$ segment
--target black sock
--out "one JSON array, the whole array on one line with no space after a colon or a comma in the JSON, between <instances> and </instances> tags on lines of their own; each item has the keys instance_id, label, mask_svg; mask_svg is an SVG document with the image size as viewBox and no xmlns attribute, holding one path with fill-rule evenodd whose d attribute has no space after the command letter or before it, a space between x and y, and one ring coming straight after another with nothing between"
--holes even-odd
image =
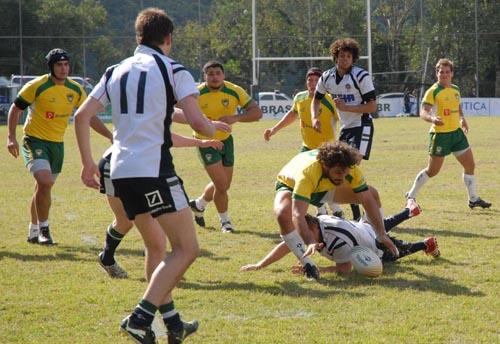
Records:
<instances>
[{"instance_id":1,"label":"black sock","mask_svg":"<svg viewBox=\"0 0 500 344\"><path fill-rule=\"evenodd\" d=\"M124 236L115 230L112 225L109 225L106 235L105 245L101 259L103 264L107 266L112 265L115 263L114 255L116 250Z\"/></svg>"},{"instance_id":2,"label":"black sock","mask_svg":"<svg viewBox=\"0 0 500 344\"><path fill-rule=\"evenodd\" d=\"M354 221L358 221L360 219L361 215L360 209L358 204L350 204L351 210L352 210L353 218Z\"/></svg>"},{"instance_id":3,"label":"black sock","mask_svg":"<svg viewBox=\"0 0 500 344\"><path fill-rule=\"evenodd\" d=\"M427 247L423 241L420 242L412 243L408 250L411 253L409 254L414 253L420 251L426 250Z\"/></svg>"},{"instance_id":4,"label":"black sock","mask_svg":"<svg viewBox=\"0 0 500 344\"><path fill-rule=\"evenodd\" d=\"M183 325L179 314L174 306L174 301L164 305L160 305L159 311L162 315L163 320L169 332L179 332L183 330Z\"/></svg>"},{"instance_id":5,"label":"black sock","mask_svg":"<svg viewBox=\"0 0 500 344\"><path fill-rule=\"evenodd\" d=\"M151 326L152 322L153 322L155 313L156 313L157 307L148 301L144 299L142 299L133 311L132 316L134 323L138 325L147 327Z\"/></svg>"},{"instance_id":6,"label":"black sock","mask_svg":"<svg viewBox=\"0 0 500 344\"><path fill-rule=\"evenodd\" d=\"M405 209L400 212L400 213L392 215L393 216L384 219L384 224L386 232L387 232L401 223L409 218L409 210L410 209L406 208Z\"/></svg>"}]
</instances>

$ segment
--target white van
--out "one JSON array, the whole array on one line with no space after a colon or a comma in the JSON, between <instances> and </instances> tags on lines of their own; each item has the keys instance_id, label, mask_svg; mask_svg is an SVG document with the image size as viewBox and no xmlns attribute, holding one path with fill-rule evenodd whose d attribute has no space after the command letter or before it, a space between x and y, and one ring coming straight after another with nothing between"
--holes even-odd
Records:
<instances>
[{"instance_id":1,"label":"white van","mask_svg":"<svg viewBox=\"0 0 500 344\"><path fill-rule=\"evenodd\" d=\"M291 109L293 101L290 97L283 93L278 91L272 92L259 92L258 97L258 102L263 114L263 119L279 119L285 115Z\"/></svg>"},{"instance_id":2,"label":"white van","mask_svg":"<svg viewBox=\"0 0 500 344\"><path fill-rule=\"evenodd\" d=\"M377 96L377 112L379 117L390 117L413 116L417 116L417 101L416 97L410 94L408 96L408 103L405 108L405 93L401 92L395 92L391 93L387 93Z\"/></svg>"}]
</instances>

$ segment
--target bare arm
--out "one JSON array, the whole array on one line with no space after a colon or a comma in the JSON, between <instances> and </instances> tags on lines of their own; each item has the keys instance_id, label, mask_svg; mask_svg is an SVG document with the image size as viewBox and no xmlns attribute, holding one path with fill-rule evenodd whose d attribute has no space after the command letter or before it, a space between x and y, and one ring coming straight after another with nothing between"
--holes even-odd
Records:
<instances>
[{"instance_id":1,"label":"bare arm","mask_svg":"<svg viewBox=\"0 0 500 344\"><path fill-rule=\"evenodd\" d=\"M175 106L174 111L172 118L173 122L175 122L181 124L189 124L184 114L183 110L176 107ZM217 130L220 130L224 132L230 133L231 131L231 127L226 123L219 121L215 121L207 120L210 122L214 125Z\"/></svg>"},{"instance_id":2,"label":"bare arm","mask_svg":"<svg viewBox=\"0 0 500 344\"><path fill-rule=\"evenodd\" d=\"M192 129L201 134L208 137L212 137L215 133L216 128L202 113L198 106L197 95L191 95L184 98L178 102L179 107L183 110L184 116L187 122L191 127Z\"/></svg>"},{"instance_id":3,"label":"bare arm","mask_svg":"<svg viewBox=\"0 0 500 344\"><path fill-rule=\"evenodd\" d=\"M99 188L99 182L94 178L99 176L99 172L92 156L90 144L90 125L92 118L96 115L98 111L102 110L102 105L95 99L89 96L75 114L75 130L78 146L80 153L82 165L81 179L86 186L93 188Z\"/></svg>"},{"instance_id":4,"label":"bare arm","mask_svg":"<svg viewBox=\"0 0 500 344\"><path fill-rule=\"evenodd\" d=\"M440 116L434 116L432 113L432 106L428 104L423 104L419 115L421 119L425 121L439 126L444 124Z\"/></svg>"},{"instance_id":5,"label":"bare arm","mask_svg":"<svg viewBox=\"0 0 500 344\"><path fill-rule=\"evenodd\" d=\"M239 271L247 271L258 270L263 268L281 259L289 253L290 251L288 247L284 241L282 241L269 252L262 260L255 264L249 264L241 267Z\"/></svg>"},{"instance_id":6,"label":"bare arm","mask_svg":"<svg viewBox=\"0 0 500 344\"><path fill-rule=\"evenodd\" d=\"M461 127L464 133L467 134L469 130L468 122L466 120L464 116L464 115L461 104L460 106L459 104L459 111Z\"/></svg>"},{"instance_id":7,"label":"bare arm","mask_svg":"<svg viewBox=\"0 0 500 344\"><path fill-rule=\"evenodd\" d=\"M260 120L262 117L262 112L260 108L254 100L251 100L248 106L244 110L243 114L240 115L226 116L221 117L220 120L228 124L233 124L237 122L252 122Z\"/></svg>"},{"instance_id":8,"label":"bare arm","mask_svg":"<svg viewBox=\"0 0 500 344\"><path fill-rule=\"evenodd\" d=\"M320 133L321 133L321 123L319 119L320 100L314 97L311 103L311 109L312 123L313 129Z\"/></svg>"},{"instance_id":9,"label":"bare arm","mask_svg":"<svg viewBox=\"0 0 500 344\"><path fill-rule=\"evenodd\" d=\"M264 133L264 140L269 141L271 137L275 134L280 130L288 126L293 123L296 119L297 118L297 114L295 111L291 110L287 112L285 116L276 124L271 128L266 129Z\"/></svg>"},{"instance_id":10,"label":"bare arm","mask_svg":"<svg viewBox=\"0 0 500 344\"><path fill-rule=\"evenodd\" d=\"M307 202L295 199L292 199L292 220L294 227L299 233L303 240L306 245L315 244L317 243L314 238L309 228L305 219L305 215L307 214L308 204Z\"/></svg>"},{"instance_id":11,"label":"bare arm","mask_svg":"<svg viewBox=\"0 0 500 344\"><path fill-rule=\"evenodd\" d=\"M366 190L357 194L365 210L373 228L376 233L378 241L386 246L396 257L399 256L398 250L394 244L390 239L386 233L384 223L379 210L379 206L375 198L372 193L368 190Z\"/></svg>"},{"instance_id":12,"label":"bare arm","mask_svg":"<svg viewBox=\"0 0 500 344\"><path fill-rule=\"evenodd\" d=\"M358 113L371 113L376 112L377 108L376 100L371 100L364 104L354 105L347 105L342 99L338 98L337 98L335 99L334 99L337 109L344 111Z\"/></svg>"},{"instance_id":13,"label":"bare arm","mask_svg":"<svg viewBox=\"0 0 500 344\"><path fill-rule=\"evenodd\" d=\"M171 133L172 142L174 147L200 147L205 148L209 147L220 150L223 148L223 143L218 140L205 140L194 138L187 137L173 133Z\"/></svg>"},{"instance_id":14,"label":"bare arm","mask_svg":"<svg viewBox=\"0 0 500 344\"><path fill-rule=\"evenodd\" d=\"M10 154L16 158L19 156L19 145L17 141L16 134L16 129L18 124L19 118L23 110L19 108L13 103L9 109L8 118L8 135L7 142L6 146Z\"/></svg>"},{"instance_id":15,"label":"bare arm","mask_svg":"<svg viewBox=\"0 0 500 344\"><path fill-rule=\"evenodd\" d=\"M96 116L93 116L90 121L90 127L95 131L108 139L112 142L113 138L113 136L111 132L106 126L100 118ZM104 109L101 105L102 109L98 111L102 111Z\"/></svg>"}]
</instances>

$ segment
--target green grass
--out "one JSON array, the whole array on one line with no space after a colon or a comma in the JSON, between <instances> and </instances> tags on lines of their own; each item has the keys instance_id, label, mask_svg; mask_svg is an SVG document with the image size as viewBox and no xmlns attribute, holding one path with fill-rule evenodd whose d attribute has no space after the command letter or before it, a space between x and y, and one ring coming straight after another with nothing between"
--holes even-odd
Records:
<instances>
[{"instance_id":1,"label":"green grass","mask_svg":"<svg viewBox=\"0 0 500 344\"><path fill-rule=\"evenodd\" d=\"M403 224L395 232L400 239L414 240L433 234L438 237L443 258L434 260L423 254L416 254L386 268L382 277L371 279L354 274L349 277L323 274L321 283L311 283L288 271L295 260L290 256L264 270L248 273L239 273L240 265L257 261L279 240L278 229L272 214L275 174L297 152L301 143L297 124L285 129L267 143L262 138L263 130L273 122L235 125L234 132L237 158L230 198L230 212L238 232L230 235L220 233L213 204L207 211L206 219L209 229L198 229L201 254L174 293L177 307L186 319L198 318L201 322L200 333L187 341L192 343L500 343L499 267L500 163L499 142L500 118L471 118L469 139L475 154L479 194L494 204L490 210L469 210L460 166L453 157L448 157L442 172L423 188L418 199L424 214ZM4 147L0 154L1 171L0 245L0 343L129 343L118 331L119 321L135 306L145 289L141 238L136 231L131 232L119 248L117 257L131 277L126 280L111 280L100 270L96 258L112 216L102 195L84 187L79 178L80 165L72 126L66 134L66 162L53 191L53 205L50 218L53 234L59 245L50 248L27 244L28 202L34 186L20 159L14 160ZM368 182L379 190L386 215L398 211L404 204L404 193L409 189L417 172L425 167L428 125L418 118L377 119L371 160L362 164ZM174 157L178 173L184 180L189 195L197 197L208 180L193 149L175 149ZM108 145L104 139L92 136L96 160ZM189 134L187 127L174 126L177 132ZM317 255L316 260L321 265L331 264ZM6 127L0 127L0 137L6 138ZM158 321L156 328L164 331Z\"/></svg>"}]
</instances>

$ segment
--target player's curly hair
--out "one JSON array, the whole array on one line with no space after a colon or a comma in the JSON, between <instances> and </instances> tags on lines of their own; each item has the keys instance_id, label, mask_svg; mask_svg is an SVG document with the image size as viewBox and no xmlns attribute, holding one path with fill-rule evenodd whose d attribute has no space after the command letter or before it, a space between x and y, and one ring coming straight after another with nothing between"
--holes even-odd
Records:
<instances>
[{"instance_id":1,"label":"player's curly hair","mask_svg":"<svg viewBox=\"0 0 500 344\"><path fill-rule=\"evenodd\" d=\"M329 50L331 55L334 62L337 62L338 57L341 51L347 51L351 53L353 58L353 63L356 63L359 58L360 51L359 44L357 41L351 38L342 38L344 39L339 39L333 42L330 46Z\"/></svg>"},{"instance_id":2,"label":"player's curly hair","mask_svg":"<svg viewBox=\"0 0 500 344\"><path fill-rule=\"evenodd\" d=\"M340 141L336 141L332 143L326 143L322 144L319 148L319 152L317 156L317 160L323 165L329 168L340 165L342 167L347 168L355 165L359 160L360 153L356 148L352 147L346 143Z\"/></svg>"},{"instance_id":3,"label":"player's curly hair","mask_svg":"<svg viewBox=\"0 0 500 344\"><path fill-rule=\"evenodd\" d=\"M151 7L143 10L139 13L136 19L135 24L136 40L137 44L143 44L155 46L158 46L164 43L165 37L172 33L174 29L174 26L172 21L164 10Z\"/></svg>"}]
</instances>

